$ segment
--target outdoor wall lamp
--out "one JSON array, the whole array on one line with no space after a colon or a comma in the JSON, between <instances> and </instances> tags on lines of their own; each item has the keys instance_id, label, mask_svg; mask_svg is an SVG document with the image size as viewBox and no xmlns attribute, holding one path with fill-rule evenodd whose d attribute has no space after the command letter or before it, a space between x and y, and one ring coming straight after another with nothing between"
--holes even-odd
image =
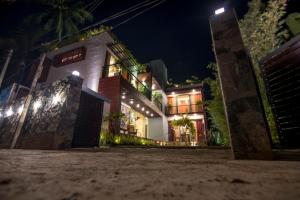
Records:
<instances>
[{"instance_id":1,"label":"outdoor wall lamp","mask_svg":"<svg viewBox=\"0 0 300 200\"><path fill-rule=\"evenodd\" d=\"M34 102L33 107L35 113L39 108L40 108L42 104L40 100L38 100Z\"/></svg>"},{"instance_id":2,"label":"outdoor wall lamp","mask_svg":"<svg viewBox=\"0 0 300 200\"><path fill-rule=\"evenodd\" d=\"M225 8L223 7L221 8L220 8L216 10L215 11L215 15L217 15L221 14L225 12Z\"/></svg>"},{"instance_id":3,"label":"outdoor wall lamp","mask_svg":"<svg viewBox=\"0 0 300 200\"><path fill-rule=\"evenodd\" d=\"M25 105L21 105L18 109L17 113L20 115L22 113L24 106Z\"/></svg>"},{"instance_id":4,"label":"outdoor wall lamp","mask_svg":"<svg viewBox=\"0 0 300 200\"><path fill-rule=\"evenodd\" d=\"M72 75L79 77L80 76L80 72L76 71L74 71L73 70Z\"/></svg>"},{"instance_id":5,"label":"outdoor wall lamp","mask_svg":"<svg viewBox=\"0 0 300 200\"><path fill-rule=\"evenodd\" d=\"M5 115L6 113L6 117L12 116L14 113L11 107L6 111Z\"/></svg>"}]
</instances>

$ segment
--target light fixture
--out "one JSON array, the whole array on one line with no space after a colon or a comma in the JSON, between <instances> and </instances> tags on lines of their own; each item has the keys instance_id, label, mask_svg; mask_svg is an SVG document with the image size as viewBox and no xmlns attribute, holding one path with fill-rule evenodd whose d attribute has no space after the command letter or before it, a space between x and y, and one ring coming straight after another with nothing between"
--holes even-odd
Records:
<instances>
[{"instance_id":1,"label":"light fixture","mask_svg":"<svg viewBox=\"0 0 300 200\"><path fill-rule=\"evenodd\" d=\"M175 95L175 92L170 93L173 95Z\"/></svg>"},{"instance_id":2,"label":"light fixture","mask_svg":"<svg viewBox=\"0 0 300 200\"><path fill-rule=\"evenodd\" d=\"M17 113L20 115L22 113L24 106L22 104L18 109Z\"/></svg>"},{"instance_id":3,"label":"light fixture","mask_svg":"<svg viewBox=\"0 0 300 200\"><path fill-rule=\"evenodd\" d=\"M140 104L137 104L136 107L139 108L140 106Z\"/></svg>"},{"instance_id":4,"label":"light fixture","mask_svg":"<svg viewBox=\"0 0 300 200\"><path fill-rule=\"evenodd\" d=\"M35 113L39 108L40 108L42 104L40 100L38 100L34 102L33 107Z\"/></svg>"},{"instance_id":5,"label":"light fixture","mask_svg":"<svg viewBox=\"0 0 300 200\"><path fill-rule=\"evenodd\" d=\"M147 109L146 113L149 114L149 111Z\"/></svg>"},{"instance_id":6,"label":"light fixture","mask_svg":"<svg viewBox=\"0 0 300 200\"><path fill-rule=\"evenodd\" d=\"M76 71L74 71L73 70L72 75L75 76L79 77L80 76L80 72Z\"/></svg>"},{"instance_id":7,"label":"light fixture","mask_svg":"<svg viewBox=\"0 0 300 200\"><path fill-rule=\"evenodd\" d=\"M130 100L130 104L133 104L135 102L132 100Z\"/></svg>"},{"instance_id":8,"label":"light fixture","mask_svg":"<svg viewBox=\"0 0 300 200\"><path fill-rule=\"evenodd\" d=\"M14 114L12 108L10 107L6 112L6 114L5 112L6 117L12 116Z\"/></svg>"},{"instance_id":9,"label":"light fixture","mask_svg":"<svg viewBox=\"0 0 300 200\"><path fill-rule=\"evenodd\" d=\"M194 93L197 91L194 89L191 91Z\"/></svg>"},{"instance_id":10,"label":"light fixture","mask_svg":"<svg viewBox=\"0 0 300 200\"><path fill-rule=\"evenodd\" d=\"M154 116L151 112L151 117L153 117Z\"/></svg>"},{"instance_id":11,"label":"light fixture","mask_svg":"<svg viewBox=\"0 0 300 200\"><path fill-rule=\"evenodd\" d=\"M144 109L146 108L142 107L142 111L146 110Z\"/></svg>"},{"instance_id":12,"label":"light fixture","mask_svg":"<svg viewBox=\"0 0 300 200\"><path fill-rule=\"evenodd\" d=\"M61 98L60 94L56 94L54 97L53 95L52 104L56 104L60 102L61 102Z\"/></svg>"},{"instance_id":13,"label":"light fixture","mask_svg":"<svg viewBox=\"0 0 300 200\"><path fill-rule=\"evenodd\" d=\"M122 99L125 99L126 98L125 95L122 95Z\"/></svg>"},{"instance_id":14,"label":"light fixture","mask_svg":"<svg viewBox=\"0 0 300 200\"><path fill-rule=\"evenodd\" d=\"M221 8L220 8L216 10L215 11L215 15L217 15L221 14L225 12L225 8L223 7Z\"/></svg>"}]
</instances>

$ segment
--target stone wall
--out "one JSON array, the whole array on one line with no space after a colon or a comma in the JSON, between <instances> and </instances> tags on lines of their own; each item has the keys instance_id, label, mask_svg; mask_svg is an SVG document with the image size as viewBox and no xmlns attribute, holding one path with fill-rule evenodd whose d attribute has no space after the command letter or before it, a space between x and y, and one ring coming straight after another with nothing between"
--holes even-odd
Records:
<instances>
[{"instance_id":1,"label":"stone wall","mask_svg":"<svg viewBox=\"0 0 300 200\"><path fill-rule=\"evenodd\" d=\"M63 80L57 81L48 86L44 85L40 86L33 94L33 97L20 135L17 141L17 148L44 149L57 149L70 148L72 144L73 133L80 101L80 97L82 84L82 78L71 76ZM17 110L24 102L15 102L14 105L10 105L3 108L4 117L1 117L0 130L0 147L6 148L10 146L20 114L17 113ZM11 116L5 116L5 114L10 107L14 110L14 114Z\"/></svg>"}]
</instances>

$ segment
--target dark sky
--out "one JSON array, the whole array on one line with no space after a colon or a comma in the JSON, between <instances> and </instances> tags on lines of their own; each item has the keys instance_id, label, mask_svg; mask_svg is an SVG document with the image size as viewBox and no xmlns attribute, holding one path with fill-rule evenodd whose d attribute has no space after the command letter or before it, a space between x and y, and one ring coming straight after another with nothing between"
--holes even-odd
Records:
<instances>
[{"instance_id":1,"label":"dark sky","mask_svg":"<svg viewBox=\"0 0 300 200\"><path fill-rule=\"evenodd\" d=\"M247 8L247 0L235 0L224 4L224 0L167 0L166 2L146 13L115 29L114 31L119 38L127 45L140 62L146 62L150 60L159 58L165 61L168 68L169 77L173 78L176 81L184 81L192 75L195 75L203 78L209 74L204 68L209 62L214 61L212 50L210 33L208 19L210 15L214 13L214 10L225 5L227 7L237 7L239 13L244 13ZM119 10L140 1L126 0L121 1L115 0L111 0L101 4L103 5L96 10L100 12L109 7L113 10ZM116 2L123 2L117 4Z\"/></svg>"},{"instance_id":2,"label":"dark sky","mask_svg":"<svg viewBox=\"0 0 300 200\"><path fill-rule=\"evenodd\" d=\"M214 10L223 6L228 9L235 8L240 18L247 10L247 0L167 0L166 2L140 16L118 27L114 31L118 37L133 53L142 64L154 59L160 59L164 60L168 68L169 76L179 83L194 75L203 78L210 74L205 68L207 64L214 60L212 50L210 33L208 20L209 16L213 14ZM94 12L94 22L95 22L145 0L105 0ZM22 20L22 15L27 12L34 12L34 8L29 5L25 6L23 5L16 8L11 7L0 10L0 19L1 27L0 34L4 32ZM295 2L298 0L290 0L290 5L289 10L294 11L297 7ZM114 25L129 17L130 15L118 20L109 22L107 25Z\"/></svg>"}]
</instances>

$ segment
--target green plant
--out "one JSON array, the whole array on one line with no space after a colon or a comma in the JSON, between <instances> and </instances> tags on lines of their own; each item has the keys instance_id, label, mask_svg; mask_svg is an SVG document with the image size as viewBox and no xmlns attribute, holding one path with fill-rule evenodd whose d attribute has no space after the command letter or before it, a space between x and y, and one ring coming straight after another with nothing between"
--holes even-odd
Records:
<instances>
[{"instance_id":1,"label":"green plant","mask_svg":"<svg viewBox=\"0 0 300 200\"><path fill-rule=\"evenodd\" d=\"M293 35L293 36L297 36L296 35L300 34L300 13L291 13L291 15L290 13L286 19L286 23L290 31Z\"/></svg>"},{"instance_id":2,"label":"green plant","mask_svg":"<svg viewBox=\"0 0 300 200\"><path fill-rule=\"evenodd\" d=\"M210 138L216 138L215 135L218 135L218 141L214 141L213 143L214 143L225 146L229 146L229 134L227 124L224 107L222 95L219 78L217 72L217 67L215 63L211 63L206 67L211 70L212 70L213 78L214 79L208 78L207 78L203 81L204 85L208 85L210 92L210 96L213 98L210 100L205 102L205 108L209 115L209 123L210 121L209 133L214 134L210 136L212 137ZM222 143L217 143L220 142Z\"/></svg>"},{"instance_id":3,"label":"green plant","mask_svg":"<svg viewBox=\"0 0 300 200\"><path fill-rule=\"evenodd\" d=\"M134 145L151 146L155 146L157 145L155 141L150 139L142 138L133 135L117 134L113 135L108 133L103 133L102 136L101 140L100 140L102 145Z\"/></svg>"},{"instance_id":4,"label":"green plant","mask_svg":"<svg viewBox=\"0 0 300 200\"><path fill-rule=\"evenodd\" d=\"M107 116L106 116L104 120L109 122L109 132L114 135L117 134L118 134L118 129L121 119L125 119L126 121L126 116L125 114L120 112L121 113L111 113Z\"/></svg>"},{"instance_id":5,"label":"green plant","mask_svg":"<svg viewBox=\"0 0 300 200\"><path fill-rule=\"evenodd\" d=\"M172 121L172 125L175 127L183 127L190 131L191 134L194 138L195 136L196 130L194 124L191 119L190 119L187 117L182 116L180 119L174 120Z\"/></svg>"},{"instance_id":6,"label":"green plant","mask_svg":"<svg viewBox=\"0 0 300 200\"><path fill-rule=\"evenodd\" d=\"M260 68L259 61L268 54L280 46L280 45L287 37L287 30L282 27L284 23L282 19L286 12L286 4L287 0L270 0L265 8L260 0L252 0L249 4L249 9L247 13L244 17L240 22L240 28L244 43L250 53L251 59L258 84L260 93L268 124L269 125L273 143L279 143L278 135L273 114L267 97L266 90Z\"/></svg>"},{"instance_id":7,"label":"green plant","mask_svg":"<svg viewBox=\"0 0 300 200\"><path fill-rule=\"evenodd\" d=\"M91 21L93 17L92 17L91 13L86 10L82 1L68 0L40 0L36 2L45 7L45 10L37 15L31 17L34 21L43 26L44 30L51 32L54 30L57 35L58 40L61 41L63 34L71 35L78 34L79 30L78 29L78 25L82 25L87 21Z\"/></svg>"}]
</instances>

